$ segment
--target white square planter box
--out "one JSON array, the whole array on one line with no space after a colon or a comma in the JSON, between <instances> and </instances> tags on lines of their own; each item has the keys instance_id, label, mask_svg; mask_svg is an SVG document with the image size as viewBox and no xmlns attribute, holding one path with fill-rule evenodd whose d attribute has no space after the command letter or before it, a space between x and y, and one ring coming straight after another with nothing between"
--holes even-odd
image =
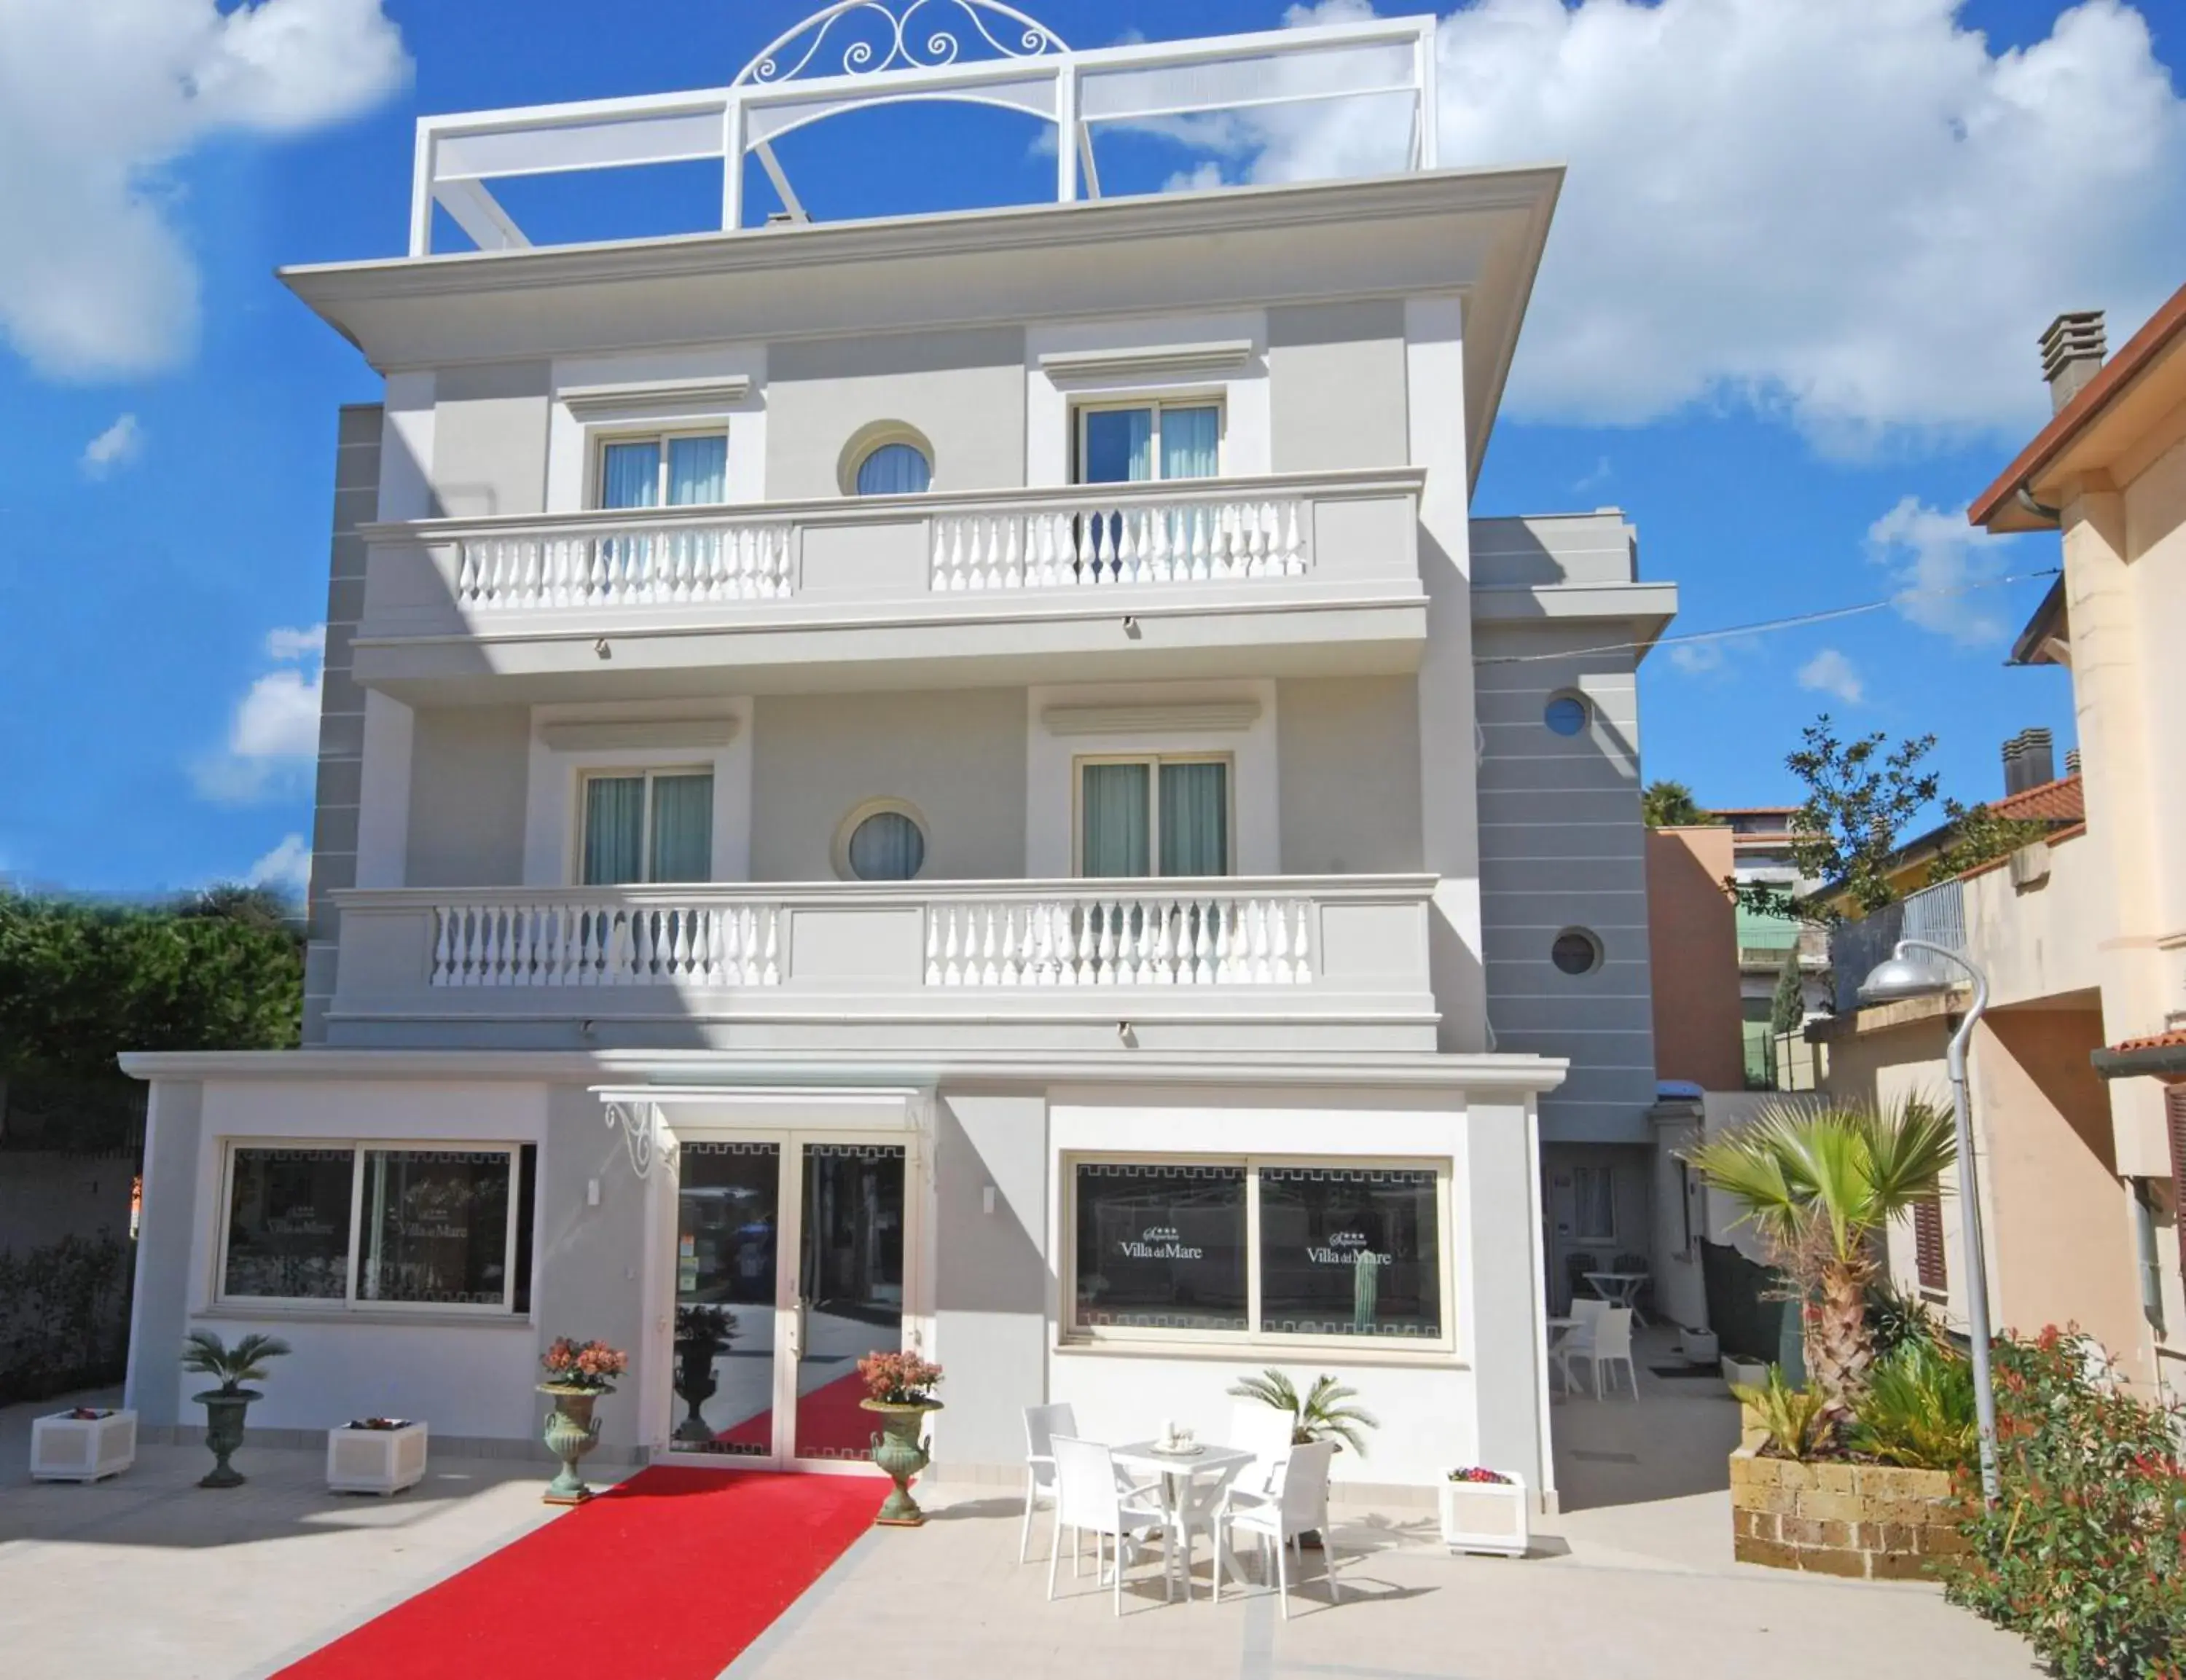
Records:
<instances>
[{"instance_id":1,"label":"white square planter box","mask_svg":"<svg viewBox=\"0 0 2186 1680\"><path fill-rule=\"evenodd\" d=\"M133 1462L137 1436L137 1419L133 1411L116 1410L98 1419L76 1419L63 1412L33 1420L31 1471L33 1480L93 1481L127 1469Z\"/></svg>"},{"instance_id":2,"label":"white square planter box","mask_svg":"<svg viewBox=\"0 0 2186 1680\"><path fill-rule=\"evenodd\" d=\"M420 1481L426 1470L429 1429L424 1422L407 1422L397 1429L378 1430L342 1427L328 1431L327 1478L329 1491L391 1495Z\"/></svg>"},{"instance_id":3,"label":"white square planter box","mask_svg":"<svg viewBox=\"0 0 2186 1680\"><path fill-rule=\"evenodd\" d=\"M1444 1481L1438 1485L1442 1538L1451 1550L1522 1557L1528 1548L1530 1535L1530 1499L1522 1479L1503 1483Z\"/></svg>"},{"instance_id":4,"label":"white square planter box","mask_svg":"<svg viewBox=\"0 0 2186 1680\"><path fill-rule=\"evenodd\" d=\"M1768 1362L1748 1359L1731 1355L1723 1355L1721 1360L1722 1373L1727 1383L1735 1386L1758 1387L1766 1387L1769 1366Z\"/></svg>"}]
</instances>

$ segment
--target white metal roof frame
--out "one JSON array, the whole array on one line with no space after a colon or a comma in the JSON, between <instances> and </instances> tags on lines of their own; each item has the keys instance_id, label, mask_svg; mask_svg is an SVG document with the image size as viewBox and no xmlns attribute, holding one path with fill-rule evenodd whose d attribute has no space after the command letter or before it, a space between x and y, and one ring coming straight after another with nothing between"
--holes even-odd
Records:
<instances>
[{"instance_id":1,"label":"white metal roof frame","mask_svg":"<svg viewBox=\"0 0 2186 1680\"><path fill-rule=\"evenodd\" d=\"M410 255L431 255L435 203L485 251L526 248L533 244L485 185L492 179L692 161L722 161L721 228L743 226L744 158L755 154L793 218L807 218L771 145L781 136L847 110L911 102L950 101L1019 110L1057 126L1057 201L1101 196L1093 144L1096 124L1152 123L1217 113L1370 96L1408 96L1411 103L1409 167L1436 167L1434 17L1382 20L1078 51L1014 8L983 0L838 0L768 46L726 87L420 118L415 152ZM958 34L940 25L960 14L995 56L964 60ZM836 62L840 72L808 76L813 66ZM930 21L921 14L931 5L948 8Z\"/></svg>"}]
</instances>

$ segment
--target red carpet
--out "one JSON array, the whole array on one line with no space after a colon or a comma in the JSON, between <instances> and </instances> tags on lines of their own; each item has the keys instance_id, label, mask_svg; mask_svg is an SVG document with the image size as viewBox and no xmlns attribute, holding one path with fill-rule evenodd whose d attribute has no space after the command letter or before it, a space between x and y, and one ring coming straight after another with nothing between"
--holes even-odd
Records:
<instances>
[{"instance_id":1,"label":"red carpet","mask_svg":"<svg viewBox=\"0 0 2186 1680\"><path fill-rule=\"evenodd\" d=\"M866 1392L862 1379L854 1372L799 1397L794 1438L799 1457L862 1458L868 1453L877 1420L860 1405ZM772 1445L772 1413L769 1410L731 1426L715 1437L717 1441L771 1451Z\"/></svg>"},{"instance_id":2,"label":"red carpet","mask_svg":"<svg viewBox=\"0 0 2186 1680\"><path fill-rule=\"evenodd\" d=\"M487 1680L572 1672L644 1680L712 1680L868 1528L888 1485L879 1478L652 1467L280 1672L283 1680Z\"/></svg>"}]
</instances>

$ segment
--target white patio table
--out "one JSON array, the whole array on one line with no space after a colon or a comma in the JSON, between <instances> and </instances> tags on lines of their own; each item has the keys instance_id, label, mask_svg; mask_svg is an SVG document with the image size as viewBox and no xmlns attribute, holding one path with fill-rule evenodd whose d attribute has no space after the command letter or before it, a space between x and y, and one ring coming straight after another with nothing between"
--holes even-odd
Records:
<instances>
[{"instance_id":1,"label":"white patio table","mask_svg":"<svg viewBox=\"0 0 2186 1680\"><path fill-rule=\"evenodd\" d=\"M1613 1306L1633 1310L1634 1324L1645 1327L1646 1322L1636 1306L1636 1297L1650 1279L1645 1272L1587 1272L1583 1274L1586 1281L1594 1286L1601 1297Z\"/></svg>"},{"instance_id":2,"label":"white patio table","mask_svg":"<svg viewBox=\"0 0 2186 1680\"><path fill-rule=\"evenodd\" d=\"M1211 1514L1223 1488L1256 1459L1252 1452L1217 1445L1200 1445L1188 1453L1160 1451L1154 1441L1143 1441L1111 1449L1114 1462L1127 1472L1159 1476L1165 1512L1178 1537L1187 1604L1191 1601L1192 1549L1190 1519L1195 1509ZM1232 1579L1241 1586L1247 1584L1233 1556L1230 1560ZM1191 1498L1208 1481L1214 1484L1203 1498ZM1216 1566L1219 1567L1220 1547L1215 1544Z\"/></svg>"}]
</instances>

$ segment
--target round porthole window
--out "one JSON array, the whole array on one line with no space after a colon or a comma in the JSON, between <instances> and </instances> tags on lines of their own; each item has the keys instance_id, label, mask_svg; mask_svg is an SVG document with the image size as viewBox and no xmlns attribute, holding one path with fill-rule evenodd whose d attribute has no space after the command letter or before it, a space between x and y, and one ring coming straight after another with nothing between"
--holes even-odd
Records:
<instances>
[{"instance_id":1,"label":"round porthole window","mask_svg":"<svg viewBox=\"0 0 2186 1680\"><path fill-rule=\"evenodd\" d=\"M865 455L858 466L855 479L855 493L860 496L919 494L930 489L932 473L931 462L926 453L908 441L883 442Z\"/></svg>"},{"instance_id":2,"label":"round porthole window","mask_svg":"<svg viewBox=\"0 0 2186 1680\"><path fill-rule=\"evenodd\" d=\"M1547 726L1555 734L1568 737L1576 736L1584 731L1590 721L1591 711L1588 702L1579 695L1567 692L1553 696L1545 705L1544 718Z\"/></svg>"},{"instance_id":3,"label":"round porthole window","mask_svg":"<svg viewBox=\"0 0 2186 1680\"><path fill-rule=\"evenodd\" d=\"M1577 977L1592 973L1602 965L1604 953L1600 940L1589 930L1573 927L1566 929L1558 934L1552 944L1550 955L1555 966L1564 974Z\"/></svg>"},{"instance_id":4,"label":"round porthole window","mask_svg":"<svg viewBox=\"0 0 2186 1680\"><path fill-rule=\"evenodd\" d=\"M839 865L841 871L854 880L872 882L902 882L916 878L922 868L928 848L924 831L913 814L900 804L886 804L852 814Z\"/></svg>"}]
</instances>

